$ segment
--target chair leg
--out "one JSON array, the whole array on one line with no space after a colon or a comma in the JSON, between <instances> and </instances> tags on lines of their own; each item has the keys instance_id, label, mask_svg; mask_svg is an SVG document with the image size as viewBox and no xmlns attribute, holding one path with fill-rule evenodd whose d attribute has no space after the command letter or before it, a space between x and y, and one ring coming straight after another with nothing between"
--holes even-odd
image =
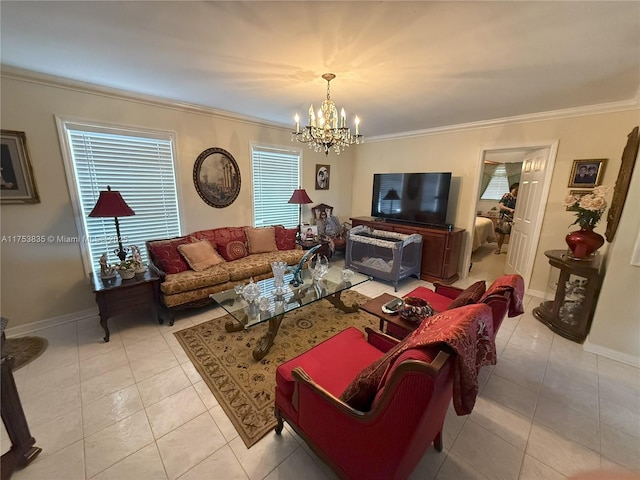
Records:
<instances>
[{"instance_id":1,"label":"chair leg","mask_svg":"<svg viewBox=\"0 0 640 480\"><path fill-rule=\"evenodd\" d=\"M275 406L274 413L275 415L277 420L277 424L274 429L276 434L280 435L282 432L284 425L283 419L280 413L280 410L276 407Z\"/></svg>"},{"instance_id":2,"label":"chair leg","mask_svg":"<svg viewBox=\"0 0 640 480\"><path fill-rule=\"evenodd\" d=\"M433 443L435 448L438 452L441 452L443 449L442 435L442 431L440 431L436 436Z\"/></svg>"}]
</instances>

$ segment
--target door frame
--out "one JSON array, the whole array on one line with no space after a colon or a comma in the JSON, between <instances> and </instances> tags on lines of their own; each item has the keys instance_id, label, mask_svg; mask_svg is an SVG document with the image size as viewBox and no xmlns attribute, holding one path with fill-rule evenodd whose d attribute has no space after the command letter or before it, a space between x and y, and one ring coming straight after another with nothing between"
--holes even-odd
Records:
<instances>
[{"instance_id":1,"label":"door frame","mask_svg":"<svg viewBox=\"0 0 640 480\"><path fill-rule=\"evenodd\" d=\"M535 142L527 142L508 144L494 144L481 146L478 157L476 167L476 180L473 187L473 211L467 226L470 236L465 250L463 267L462 272L466 279L468 275L471 264L471 259L474 229L475 229L475 218L477 214L477 207L485 156L487 152L495 151L516 150L533 150L537 149L548 148L549 152L545 168L544 180L537 220L534 231L532 243L536 248L531 248L527 262L527 272L523 277L528 290L528 286L530 281L537 252L544 215L546 208L558 149L559 139Z\"/></svg>"}]
</instances>

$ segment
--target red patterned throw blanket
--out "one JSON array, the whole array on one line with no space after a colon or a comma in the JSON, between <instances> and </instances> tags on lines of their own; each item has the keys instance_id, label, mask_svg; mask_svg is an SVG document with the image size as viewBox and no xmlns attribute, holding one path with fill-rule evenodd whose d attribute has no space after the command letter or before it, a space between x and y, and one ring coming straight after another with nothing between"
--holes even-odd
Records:
<instances>
[{"instance_id":1,"label":"red patterned throw blanket","mask_svg":"<svg viewBox=\"0 0 640 480\"><path fill-rule=\"evenodd\" d=\"M488 365L496 365L496 350L493 334L492 312L490 307L484 304L473 304L468 306L442 312L426 319L394 352L392 362L404 351L411 349L428 347L440 343L445 343L456 352L454 368L453 397L454 407L458 415L470 414L474 406L478 391L478 374L480 367Z\"/></svg>"},{"instance_id":2,"label":"red patterned throw blanket","mask_svg":"<svg viewBox=\"0 0 640 480\"><path fill-rule=\"evenodd\" d=\"M493 283L485 293L480 301L490 295L495 294L500 294L507 291L511 292L511 300L508 309L508 316L513 317L524 313L523 301L524 293L524 280L520 275L514 274L512 275L506 275L499 278L495 281Z\"/></svg>"}]
</instances>

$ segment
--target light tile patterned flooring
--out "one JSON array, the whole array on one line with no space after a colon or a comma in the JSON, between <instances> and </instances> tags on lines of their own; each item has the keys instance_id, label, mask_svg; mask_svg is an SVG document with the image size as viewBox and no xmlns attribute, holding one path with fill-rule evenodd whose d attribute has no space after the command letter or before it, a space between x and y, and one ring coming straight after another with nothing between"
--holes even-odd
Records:
<instances>
[{"instance_id":1,"label":"light tile patterned flooring","mask_svg":"<svg viewBox=\"0 0 640 480\"><path fill-rule=\"evenodd\" d=\"M207 308L178 315L175 326L159 325L143 312L111 321L111 342L102 342L103 333L96 320L73 323L35 332L49 340L49 348L40 358L14 373L32 433L43 451L34 463L14 475L15 480L82 479L222 479L332 479L336 477L287 425L281 437L271 433L248 450L173 336L173 332L223 314L219 309ZM412 475L412 480L483 479L562 480L582 470L602 468L640 470L640 370L581 350L581 346L556 335L534 319L531 312L541 299L526 297L526 314L505 320L497 336L498 364L481 370L481 390L473 413L459 418L450 407L445 425L443 453L430 448ZM394 289L389 284L372 281L357 289L369 298ZM408 278L400 284L399 296L426 282ZM7 434L2 430L2 452L9 448ZM479 279L471 276L459 285L467 285Z\"/></svg>"}]
</instances>

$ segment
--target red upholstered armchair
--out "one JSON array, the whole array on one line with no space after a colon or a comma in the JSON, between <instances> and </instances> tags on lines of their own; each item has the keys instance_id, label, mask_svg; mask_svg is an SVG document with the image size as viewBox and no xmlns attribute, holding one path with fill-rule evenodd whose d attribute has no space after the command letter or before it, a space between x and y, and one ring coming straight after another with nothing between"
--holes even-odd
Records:
<instances>
[{"instance_id":1,"label":"red upholstered armchair","mask_svg":"<svg viewBox=\"0 0 640 480\"><path fill-rule=\"evenodd\" d=\"M350 327L299 356L279 366L276 373L276 391L275 412L278 422L275 433L281 433L285 420L339 476L346 479L387 480L407 478L432 443L438 451L442 451L442 430L447 408L452 398L452 390L455 354L448 352L443 344L421 349L404 350L386 372L384 386L378 389L371 409L365 412L354 409L338 398L356 376L399 342L384 334L367 329L368 338L354 327Z\"/></svg>"},{"instance_id":2,"label":"red upholstered armchair","mask_svg":"<svg viewBox=\"0 0 640 480\"><path fill-rule=\"evenodd\" d=\"M482 296L478 299L478 303L483 303L491 307L493 320L493 333L495 338L505 316L513 317L523 313L522 298L524 294L524 282L522 277L518 275L504 275L493 282ZM429 302L436 312L441 312L451 308L452 302L462 294L465 290L456 287L434 283L435 291L421 286L408 293L406 296L421 298ZM389 334L402 338L406 333L389 323L388 328Z\"/></svg>"}]
</instances>

